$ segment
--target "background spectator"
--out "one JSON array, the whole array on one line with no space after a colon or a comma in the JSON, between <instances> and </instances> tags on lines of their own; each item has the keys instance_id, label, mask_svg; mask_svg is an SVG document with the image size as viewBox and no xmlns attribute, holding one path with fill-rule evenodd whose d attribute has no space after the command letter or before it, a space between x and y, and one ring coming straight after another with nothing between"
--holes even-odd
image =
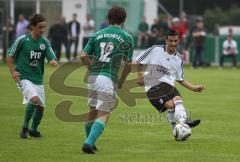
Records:
<instances>
[{"instance_id":1,"label":"background spectator","mask_svg":"<svg viewBox=\"0 0 240 162\"><path fill-rule=\"evenodd\" d=\"M70 51L69 46L68 31L68 24L67 24L64 16L63 15L60 19L61 31L61 41L63 46L64 44L65 50L66 58L69 62L70 58Z\"/></svg>"},{"instance_id":2,"label":"background spectator","mask_svg":"<svg viewBox=\"0 0 240 162\"><path fill-rule=\"evenodd\" d=\"M140 48L142 44L142 40L144 43L144 47L147 47L148 45L148 36L149 38L147 31L148 33L149 28L149 25L147 24L145 16L144 17L143 15L142 20L139 25L138 28L138 38L137 47Z\"/></svg>"},{"instance_id":3,"label":"background spectator","mask_svg":"<svg viewBox=\"0 0 240 162\"><path fill-rule=\"evenodd\" d=\"M109 24L107 18L101 23L100 28L100 30L105 28L109 26Z\"/></svg>"},{"instance_id":4,"label":"background spectator","mask_svg":"<svg viewBox=\"0 0 240 162\"><path fill-rule=\"evenodd\" d=\"M193 67L196 68L199 66L201 67L203 64L203 60L202 55L204 48L204 40L206 36L206 32L204 28L204 24L202 19L199 18L196 23L196 27L193 30L192 34L194 50L193 63Z\"/></svg>"},{"instance_id":5,"label":"background spectator","mask_svg":"<svg viewBox=\"0 0 240 162\"><path fill-rule=\"evenodd\" d=\"M187 14L183 11L182 13L181 11L180 18L180 25L183 31L183 38L186 37L187 34L189 29L189 23L187 18Z\"/></svg>"},{"instance_id":6,"label":"background spectator","mask_svg":"<svg viewBox=\"0 0 240 162\"><path fill-rule=\"evenodd\" d=\"M69 22L69 37L70 35L69 44L69 50L71 54L71 45L74 44L74 59L76 59L78 50L79 39L79 35L81 31L80 29L81 29L80 23L77 20L77 15L75 12L73 15L73 20ZM70 53L68 57L67 55L67 59L70 60L71 58Z\"/></svg>"},{"instance_id":7,"label":"background spectator","mask_svg":"<svg viewBox=\"0 0 240 162\"><path fill-rule=\"evenodd\" d=\"M53 49L56 55L57 59L57 61L60 61L61 57L61 52L62 36L62 27L60 23L60 18L57 18L55 24L50 27L48 37L51 43Z\"/></svg>"},{"instance_id":8,"label":"background spectator","mask_svg":"<svg viewBox=\"0 0 240 162\"><path fill-rule=\"evenodd\" d=\"M158 39L159 39L161 35L159 19L158 18L154 19L154 25L153 23L150 29L149 46L151 46L158 43Z\"/></svg>"},{"instance_id":9,"label":"background spectator","mask_svg":"<svg viewBox=\"0 0 240 162\"><path fill-rule=\"evenodd\" d=\"M237 42L234 40L233 39L232 34L229 34L227 37L227 41L226 39L223 43L223 50L221 58L220 66L223 68L224 59L227 58L232 58L232 61L233 67L236 67L237 65L236 57L238 53L237 46Z\"/></svg>"},{"instance_id":10,"label":"background spectator","mask_svg":"<svg viewBox=\"0 0 240 162\"><path fill-rule=\"evenodd\" d=\"M171 24L170 28L178 32L179 34L179 39L180 37L179 42L180 40L177 50L180 54L181 53L184 47L184 38L183 38L185 31L184 27L181 25L180 20L178 17L174 17L172 20L172 26Z\"/></svg>"},{"instance_id":11,"label":"background spectator","mask_svg":"<svg viewBox=\"0 0 240 162\"><path fill-rule=\"evenodd\" d=\"M86 21L83 26L83 44L82 48L84 48L86 45L90 37L94 32L95 28L95 23L90 14L87 14L86 17Z\"/></svg>"},{"instance_id":12,"label":"background spectator","mask_svg":"<svg viewBox=\"0 0 240 162\"><path fill-rule=\"evenodd\" d=\"M2 58L5 62L7 52L7 48L9 47L14 39L15 33L14 29L14 25L12 23L11 18L8 18L2 29L3 33L3 58Z\"/></svg>"},{"instance_id":13,"label":"background spectator","mask_svg":"<svg viewBox=\"0 0 240 162\"><path fill-rule=\"evenodd\" d=\"M26 33L26 29L27 29L29 23L25 18L23 14L20 14L18 17L19 20L16 26L16 37L18 37L25 34Z\"/></svg>"}]
</instances>

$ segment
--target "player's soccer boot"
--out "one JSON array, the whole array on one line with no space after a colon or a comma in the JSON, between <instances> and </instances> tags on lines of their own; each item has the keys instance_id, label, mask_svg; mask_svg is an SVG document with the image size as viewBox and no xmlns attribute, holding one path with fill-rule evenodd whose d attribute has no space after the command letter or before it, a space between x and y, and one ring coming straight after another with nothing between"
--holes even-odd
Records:
<instances>
[{"instance_id":1,"label":"player's soccer boot","mask_svg":"<svg viewBox=\"0 0 240 162\"><path fill-rule=\"evenodd\" d=\"M31 137L40 138L42 137L41 133L38 131L34 131L30 130L29 133L29 134Z\"/></svg>"},{"instance_id":2,"label":"player's soccer boot","mask_svg":"<svg viewBox=\"0 0 240 162\"><path fill-rule=\"evenodd\" d=\"M82 147L82 151L85 153L90 154L95 154L95 150L94 149L91 145L84 143Z\"/></svg>"},{"instance_id":3,"label":"player's soccer boot","mask_svg":"<svg viewBox=\"0 0 240 162\"><path fill-rule=\"evenodd\" d=\"M190 127L192 128L200 124L201 120L192 120L188 119L185 121L185 125L186 124Z\"/></svg>"},{"instance_id":4,"label":"player's soccer boot","mask_svg":"<svg viewBox=\"0 0 240 162\"><path fill-rule=\"evenodd\" d=\"M20 133L20 137L23 138L27 138L29 132L28 128L26 128L22 127L22 129Z\"/></svg>"}]
</instances>

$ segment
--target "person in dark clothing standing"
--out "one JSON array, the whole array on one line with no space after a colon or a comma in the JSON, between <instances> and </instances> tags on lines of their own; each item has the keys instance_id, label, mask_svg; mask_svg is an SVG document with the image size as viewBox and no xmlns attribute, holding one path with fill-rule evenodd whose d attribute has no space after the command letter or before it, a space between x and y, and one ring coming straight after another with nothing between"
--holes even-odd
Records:
<instances>
[{"instance_id":1,"label":"person in dark clothing standing","mask_svg":"<svg viewBox=\"0 0 240 162\"><path fill-rule=\"evenodd\" d=\"M80 30L80 24L77 20L77 15L75 12L73 15L73 20L69 22L69 33L70 37L69 44L69 49L71 52L71 45L74 44L74 59L76 59L78 50L79 39L79 35L81 31ZM70 58L72 57L69 56L69 57L66 58L70 60Z\"/></svg>"},{"instance_id":2,"label":"person in dark clothing standing","mask_svg":"<svg viewBox=\"0 0 240 162\"><path fill-rule=\"evenodd\" d=\"M62 16L60 19L60 23L62 28L60 29L62 29L61 32L61 40L62 44L65 48L65 52L67 61L71 60L70 59L70 52L69 45L68 32L69 34L68 28L68 24L66 22L65 17Z\"/></svg>"},{"instance_id":3,"label":"person in dark clothing standing","mask_svg":"<svg viewBox=\"0 0 240 162\"><path fill-rule=\"evenodd\" d=\"M60 61L61 57L61 53L62 35L61 36L62 31L62 27L60 23L60 18L57 18L56 23L50 27L48 37L51 43L53 49L56 55L57 59L57 61Z\"/></svg>"},{"instance_id":4,"label":"person in dark clothing standing","mask_svg":"<svg viewBox=\"0 0 240 162\"><path fill-rule=\"evenodd\" d=\"M142 45L143 40L144 42L144 47L146 48L148 45L148 41L149 37L148 34L149 26L147 22L146 21L146 17L144 16L143 15L142 20L138 26L138 39L137 46L139 49Z\"/></svg>"},{"instance_id":5,"label":"person in dark clothing standing","mask_svg":"<svg viewBox=\"0 0 240 162\"><path fill-rule=\"evenodd\" d=\"M206 36L206 32L204 28L204 24L202 19L198 19L196 23L196 26L193 30L192 34L194 46L195 50L193 60L193 65L191 65L195 68L197 68L199 66L201 67L203 64L202 55L204 48L204 41Z\"/></svg>"},{"instance_id":6,"label":"person in dark clothing standing","mask_svg":"<svg viewBox=\"0 0 240 162\"><path fill-rule=\"evenodd\" d=\"M2 29L3 33L3 58L2 56L3 61L5 61L7 52L7 48L10 47L11 44L14 39L15 35L14 35L15 33L14 26L11 21L11 18L8 18L6 23L3 27Z\"/></svg>"}]
</instances>

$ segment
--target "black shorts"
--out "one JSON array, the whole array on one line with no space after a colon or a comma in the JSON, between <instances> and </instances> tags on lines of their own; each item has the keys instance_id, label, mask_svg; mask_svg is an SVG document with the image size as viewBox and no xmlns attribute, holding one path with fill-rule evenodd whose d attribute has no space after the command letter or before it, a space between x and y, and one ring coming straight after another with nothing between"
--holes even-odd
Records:
<instances>
[{"instance_id":1,"label":"black shorts","mask_svg":"<svg viewBox=\"0 0 240 162\"><path fill-rule=\"evenodd\" d=\"M157 85L153 87L152 87L147 91L147 95L150 102L159 112L164 112L168 109L163 105L168 101L171 100L176 96L181 96L177 89L174 87L166 83L161 83ZM162 95L161 90L161 89L165 89L163 90L166 91L165 95ZM168 88L166 90L166 86L167 84Z\"/></svg>"}]
</instances>

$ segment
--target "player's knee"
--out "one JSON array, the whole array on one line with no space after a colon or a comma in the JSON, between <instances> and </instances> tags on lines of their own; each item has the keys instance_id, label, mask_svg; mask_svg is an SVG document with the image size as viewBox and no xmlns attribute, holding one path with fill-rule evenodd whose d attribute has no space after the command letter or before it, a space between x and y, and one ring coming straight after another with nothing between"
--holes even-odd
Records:
<instances>
[{"instance_id":1,"label":"player's knee","mask_svg":"<svg viewBox=\"0 0 240 162\"><path fill-rule=\"evenodd\" d=\"M30 99L30 100L33 105L40 105L40 100L38 96L35 96Z\"/></svg>"},{"instance_id":2,"label":"player's knee","mask_svg":"<svg viewBox=\"0 0 240 162\"><path fill-rule=\"evenodd\" d=\"M168 109L173 109L174 108L174 104L173 100L171 100L167 101L164 105L164 107L166 107Z\"/></svg>"},{"instance_id":3,"label":"player's knee","mask_svg":"<svg viewBox=\"0 0 240 162\"><path fill-rule=\"evenodd\" d=\"M106 124L108 120L111 113L104 111L98 110L98 114L97 118L105 122Z\"/></svg>"},{"instance_id":4,"label":"player's knee","mask_svg":"<svg viewBox=\"0 0 240 162\"><path fill-rule=\"evenodd\" d=\"M175 96L173 99L174 102L180 100L181 100L183 99L179 96Z\"/></svg>"}]
</instances>

